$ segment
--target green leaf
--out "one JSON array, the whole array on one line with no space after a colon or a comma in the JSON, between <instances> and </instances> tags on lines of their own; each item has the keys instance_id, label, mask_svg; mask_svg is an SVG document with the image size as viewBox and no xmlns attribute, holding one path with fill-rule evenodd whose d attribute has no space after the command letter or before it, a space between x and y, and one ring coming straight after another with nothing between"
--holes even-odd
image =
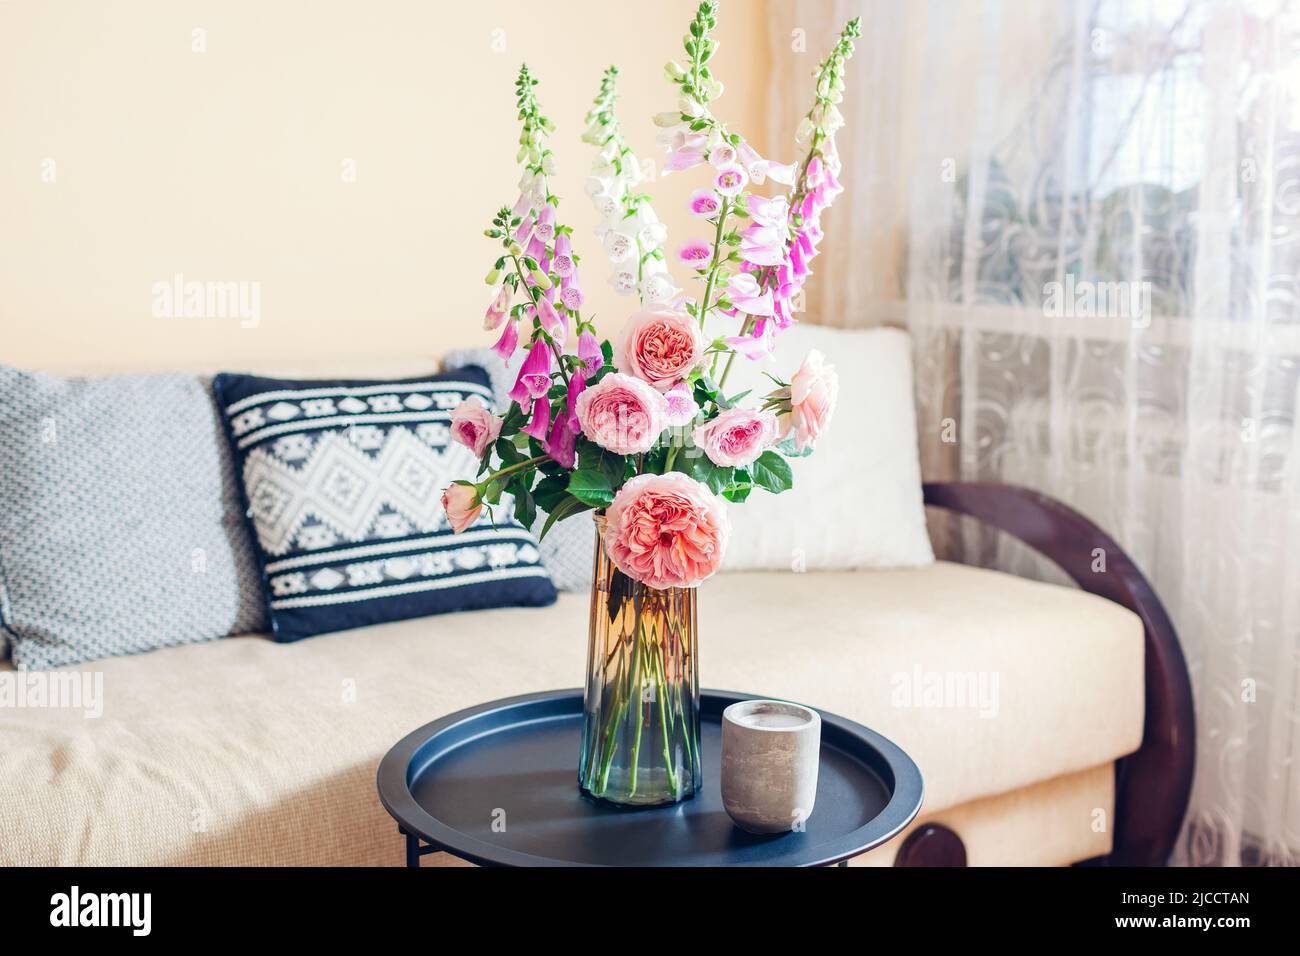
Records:
<instances>
[{"instance_id":1,"label":"green leaf","mask_svg":"<svg viewBox=\"0 0 1300 956\"><path fill-rule=\"evenodd\" d=\"M694 396L698 405L702 406L711 402L717 404L718 396L718 391L716 385L708 375L704 375L695 383L694 390Z\"/></svg>"},{"instance_id":2,"label":"green leaf","mask_svg":"<svg viewBox=\"0 0 1300 956\"><path fill-rule=\"evenodd\" d=\"M571 473L567 489L570 495L587 505L598 508L606 507L613 502L614 490L608 476L603 471L581 468Z\"/></svg>"},{"instance_id":3,"label":"green leaf","mask_svg":"<svg viewBox=\"0 0 1300 956\"><path fill-rule=\"evenodd\" d=\"M604 449L594 443L580 438L577 445L577 455L578 469L599 470Z\"/></svg>"},{"instance_id":4,"label":"green leaf","mask_svg":"<svg viewBox=\"0 0 1300 956\"><path fill-rule=\"evenodd\" d=\"M613 349L611 344L608 339L601 341L600 348L605 365L611 365L613 361Z\"/></svg>"},{"instance_id":5,"label":"green leaf","mask_svg":"<svg viewBox=\"0 0 1300 956\"><path fill-rule=\"evenodd\" d=\"M743 503L747 498L752 488L751 484L745 483L743 484L734 484L726 488L722 492L723 496L729 501L736 503Z\"/></svg>"},{"instance_id":6,"label":"green leaf","mask_svg":"<svg viewBox=\"0 0 1300 956\"><path fill-rule=\"evenodd\" d=\"M540 509L550 514L565 498L569 497L567 489L568 479L568 474L547 475L541 480L533 491L535 503Z\"/></svg>"},{"instance_id":7,"label":"green leaf","mask_svg":"<svg viewBox=\"0 0 1300 956\"><path fill-rule=\"evenodd\" d=\"M727 409L735 406L752 392L751 388L729 398L730 399L723 398L720 404Z\"/></svg>"},{"instance_id":8,"label":"green leaf","mask_svg":"<svg viewBox=\"0 0 1300 956\"><path fill-rule=\"evenodd\" d=\"M686 449L679 457L676 464L679 469L699 481L705 481L709 472L714 467L700 447Z\"/></svg>"},{"instance_id":9,"label":"green leaf","mask_svg":"<svg viewBox=\"0 0 1300 956\"><path fill-rule=\"evenodd\" d=\"M811 446L807 447L801 451L795 450L795 441L793 435L780 442L774 447L788 458L797 458L806 457L812 454L813 450Z\"/></svg>"},{"instance_id":10,"label":"green leaf","mask_svg":"<svg viewBox=\"0 0 1300 956\"><path fill-rule=\"evenodd\" d=\"M778 493L790 489L793 484L793 475L789 463L776 452L769 450L764 452L750 467L753 483L773 493Z\"/></svg>"},{"instance_id":11,"label":"green leaf","mask_svg":"<svg viewBox=\"0 0 1300 956\"><path fill-rule=\"evenodd\" d=\"M632 593L633 583L629 578L615 567L612 571L608 584L608 596L606 604L607 613L611 622L615 621Z\"/></svg>"},{"instance_id":12,"label":"green leaf","mask_svg":"<svg viewBox=\"0 0 1300 956\"><path fill-rule=\"evenodd\" d=\"M494 446L501 463L502 467L508 467L524 460L524 457L513 442L508 439L498 439Z\"/></svg>"},{"instance_id":13,"label":"green leaf","mask_svg":"<svg viewBox=\"0 0 1300 956\"><path fill-rule=\"evenodd\" d=\"M721 494L725 489L733 484L733 469L728 467L723 467L715 466L706 478L706 482L711 490L716 494Z\"/></svg>"},{"instance_id":14,"label":"green leaf","mask_svg":"<svg viewBox=\"0 0 1300 956\"><path fill-rule=\"evenodd\" d=\"M644 454L644 473L655 474L663 474L666 466L669 450L664 444L659 444Z\"/></svg>"},{"instance_id":15,"label":"green leaf","mask_svg":"<svg viewBox=\"0 0 1300 956\"><path fill-rule=\"evenodd\" d=\"M578 447L578 470L600 471L607 476L612 487L621 484L624 478L627 460L625 456L615 454L604 449L593 442L581 440Z\"/></svg>"},{"instance_id":16,"label":"green leaf","mask_svg":"<svg viewBox=\"0 0 1300 956\"><path fill-rule=\"evenodd\" d=\"M718 466L710 461L705 454L701 452L688 460L684 467L692 477L705 484L716 494L721 494L727 488L734 484L734 468Z\"/></svg>"},{"instance_id":17,"label":"green leaf","mask_svg":"<svg viewBox=\"0 0 1300 956\"><path fill-rule=\"evenodd\" d=\"M542 540L554 524L558 521L571 516L591 509L590 505L585 504L570 495L557 505L555 509L551 511L538 535L538 541Z\"/></svg>"},{"instance_id":18,"label":"green leaf","mask_svg":"<svg viewBox=\"0 0 1300 956\"><path fill-rule=\"evenodd\" d=\"M509 486L514 496L515 503L514 516L524 528L530 529L537 517L537 510L533 496L528 487L531 481L531 475L517 475Z\"/></svg>"},{"instance_id":19,"label":"green leaf","mask_svg":"<svg viewBox=\"0 0 1300 956\"><path fill-rule=\"evenodd\" d=\"M505 437L514 434L527 422L528 416L517 402L512 402L504 417L501 436Z\"/></svg>"}]
</instances>

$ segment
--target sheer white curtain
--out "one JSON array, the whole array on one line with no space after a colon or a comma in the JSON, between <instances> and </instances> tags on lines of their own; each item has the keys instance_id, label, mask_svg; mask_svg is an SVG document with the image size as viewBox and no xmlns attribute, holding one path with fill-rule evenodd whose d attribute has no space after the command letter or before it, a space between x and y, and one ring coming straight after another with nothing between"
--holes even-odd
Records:
<instances>
[{"instance_id":1,"label":"sheer white curtain","mask_svg":"<svg viewBox=\"0 0 1300 956\"><path fill-rule=\"evenodd\" d=\"M861 13L865 34L850 68L841 145L847 194L830 214L807 319L839 325L906 324L916 338L922 458L928 477L999 480L1028 485L1065 500L1115 535L1149 575L1177 625L1193 677L1198 715L1198 774L1176 861L1196 864L1295 863L1300 856L1300 430L1295 426L1300 364L1300 13L1294 0L1061 0L1054 2L839 0L772 1L774 131L784 129L809 93L811 62L845 18ZM1027 552L964 527L948 543L970 558L1021 573L1051 575Z\"/></svg>"}]
</instances>

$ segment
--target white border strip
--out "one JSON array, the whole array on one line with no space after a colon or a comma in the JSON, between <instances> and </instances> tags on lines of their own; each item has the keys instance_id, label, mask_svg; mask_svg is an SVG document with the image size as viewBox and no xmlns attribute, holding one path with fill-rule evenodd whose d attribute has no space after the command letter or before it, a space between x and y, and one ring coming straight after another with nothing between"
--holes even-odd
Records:
<instances>
[{"instance_id":1,"label":"white border strip","mask_svg":"<svg viewBox=\"0 0 1300 956\"><path fill-rule=\"evenodd\" d=\"M298 390L283 390L259 393L239 400L226 407L226 414L233 415L248 407L275 400L304 399L324 397L422 391L471 390L485 397L493 397L490 388L474 383L447 380L378 384L366 386L337 386Z\"/></svg>"},{"instance_id":2,"label":"white border strip","mask_svg":"<svg viewBox=\"0 0 1300 956\"><path fill-rule=\"evenodd\" d=\"M400 556L414 552L424 552L477 543L488 539L516 543L537 544L531 535L523 528L502 527L468 531L459 535L448 533L390 543L379 543L333 551L324 551L268 563L264 569L267 574L315 565L325 565L382 555Z\"/></svg>"},{"instance_id":3,"label":"white border strip","mask_svg":"<svg viewBox=\"0 0 1300 956\"><path fill-rule=\"evenodd\" d=\"M451 412L431 412L379 413L365 415L341 416L312 419L296 419L288 422L263 427L251 432L239 439L238 448L243 449L264 439L288 432L302 432L362 424L409 422L432 422L439 421L450 422Z\"/></svg>"},{"instance_id":4,"label":"white border strip","mask_svg":"<svg viewBox=\"0 0 1300 956\"><path fill-rule=\"evenodd\" d=\"M506 568L436 580L413 582L345 593L327 594L271 601L270 607L275 610L349 603L357 603L381 597L389 597L432 590L437 590L472 584L487 583L491 581L529 577L549 577L546 571L541 565L521 568Z\"/></svg>"}]
</instances>

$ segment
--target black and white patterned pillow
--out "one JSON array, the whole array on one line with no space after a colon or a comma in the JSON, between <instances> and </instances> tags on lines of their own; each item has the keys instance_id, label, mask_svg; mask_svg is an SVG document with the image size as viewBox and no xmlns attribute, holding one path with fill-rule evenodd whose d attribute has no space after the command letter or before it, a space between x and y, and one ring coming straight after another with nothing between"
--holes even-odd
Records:
<instances>
[{"instance_id":1,"label":"black and white patterned pillow","mask_svg":"<svg viewBox=\"0 0 1300 956\"><path fill-rule=\"evenodd\" d=\"M399 382L287 381L224 373L213 382L240 475L261 564L274 637L281 642L366 625L438 613L490 607L547 605L557 598L532 535L511 518L508 504L495 508L495 527L487 513L461 535L452 535L440 499L442 489L454 479L473 478L477 465L472 452L450 439L450 414L468 395L492 402L486 374L474 368L453 376L439 375Z\"/></svg>"}]
</instances>

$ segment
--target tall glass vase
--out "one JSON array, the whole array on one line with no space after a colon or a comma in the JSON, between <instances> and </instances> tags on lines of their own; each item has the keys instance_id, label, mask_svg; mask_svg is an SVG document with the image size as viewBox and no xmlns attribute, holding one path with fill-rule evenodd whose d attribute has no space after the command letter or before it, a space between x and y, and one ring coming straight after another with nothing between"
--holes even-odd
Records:
<instances>
[{"instance_id":1,"label":"tall glass vase","mask_svg":"<svg viewBox=\"0 0 1300 956\"><path fill-rule=\"evenodd\" d=\"M605 518L597 514L585 703L585 722L579 773L580 786L585 795L617 805L642 807L670 804L692 797L701 784L697 650L696 589L677 588L657 590L633 581L617 569L604 551Z\"/></svg>"}]
</instances>

